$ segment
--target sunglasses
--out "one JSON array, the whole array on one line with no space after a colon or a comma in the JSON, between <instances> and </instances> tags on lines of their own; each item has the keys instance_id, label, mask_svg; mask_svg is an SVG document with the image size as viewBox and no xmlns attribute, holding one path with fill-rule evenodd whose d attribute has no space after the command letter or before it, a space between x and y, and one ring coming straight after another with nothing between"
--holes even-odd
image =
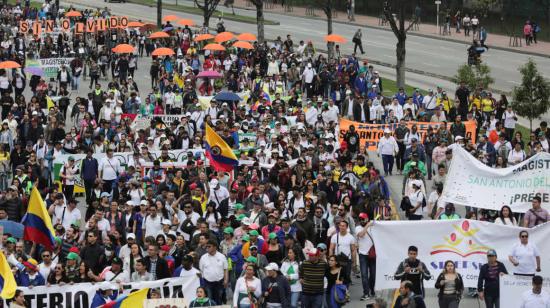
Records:
<instances>
[{"instance_id":1,"label":"sunglasses","mask_svg":"<svg viewBox=\"0 0 550 308\"><path fill-rule=\"evenodd\" d=\"M528 238L528 236L526 235L523 235L519 237L523 238Z\"/></svg>"}]
</instances>

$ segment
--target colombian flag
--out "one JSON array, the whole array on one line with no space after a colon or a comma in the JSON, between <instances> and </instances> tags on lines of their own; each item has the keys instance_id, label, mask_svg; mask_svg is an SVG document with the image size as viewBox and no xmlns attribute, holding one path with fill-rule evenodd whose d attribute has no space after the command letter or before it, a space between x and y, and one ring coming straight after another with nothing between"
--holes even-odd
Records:
<instances>
[{"instance_id":1,"label":"colombian flag","mask_svg":"<svg viewBox=\"0 0 550 308\"><path fill-rule=\"evenodd\" d=\"M51 218L46 209L45 204L37 188L33 187L30 196L28 208L27 212L23 218L21 223L24 225L24 240L28 240L43 245L48 249L53 249L55 241L55 232L52 225Z\"/></svg>"},{"instance_id":2,"label":"colombian flag","mask_svg":"<svg viewBox=\"0 0 550 308\"><path fill-rule=\"evenodd\" d=\"M46 96L47 106L48 111L50 110L48 109L55 107L55 103L54 102L51 98L52 97Z\"/></svg>"},{"instance_id":3,"label":"colombian flag","mask_svg":"<svg viewBox=\"0 0 550 308\"><path fill-rule=\"evenodd\" d=\"M4 299L10 299L14 297L17 286L15 279L11 270L11 268L7 262L5 255L0 251L0 297Z\"/></svg>"},{"instance_id":4,"label":"colombian flag","mask_svg":"<svg viewBox=\"0 0 550 308\"><path fill-rule=\"evenodd\" d=\"M146 298L147 300L147 295L150 288L145 288L140 290L133 292L128 295L124 295L114 301L108 303L100 307L103 308L132 308L143 307L143 303Z\"/></svg>"},{"instance_id":5,"label":"colombian flag","mask_svg":"<svg viewBox=\"0 0 550 308\"><path fill-rule=\"evenodd\" d=\"M210 161L210 165L217 171L225 171L229 172L233 170L235 166L238 166L238 160L232 150L222 138L206 123L205 145L206 149L206 156Z\"/></svg>"}]
</instances>

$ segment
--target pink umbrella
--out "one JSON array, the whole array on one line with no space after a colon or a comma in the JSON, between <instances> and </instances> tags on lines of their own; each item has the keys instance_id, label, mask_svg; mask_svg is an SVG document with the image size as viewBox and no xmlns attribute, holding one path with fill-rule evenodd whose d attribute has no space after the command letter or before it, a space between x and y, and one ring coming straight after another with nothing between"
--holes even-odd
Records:
<instances>
[{"instance_id":1,"label":"pink umbrella","mask_svg":"<svg viewBox=\"0 0 550 308\"><path fill-rule=\"evenodd\" d=\"M199 78L222 78L223 76L222 74L216 71L215 71L207 70L209 71L204 71L200 72L197 76Z\"/></svg>"}]
</instances>

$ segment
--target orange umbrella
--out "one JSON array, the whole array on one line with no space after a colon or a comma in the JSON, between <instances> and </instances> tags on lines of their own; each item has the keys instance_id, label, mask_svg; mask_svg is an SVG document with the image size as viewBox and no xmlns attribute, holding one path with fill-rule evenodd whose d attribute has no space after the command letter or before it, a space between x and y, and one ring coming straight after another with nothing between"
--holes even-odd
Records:
<instances>
[{"instance_id":1,"label":"orange umbrella","mask_svg":"<svg viewBox=\"0 0 550 308\"><path fill-rule=\"evenodd\" d=\"M115 53L132 53L134 52L134 48L132 45L126 44L120 44L116 46L111 50Z\"/></svg>"},{"instance_id":2,"label":"orange umbrella","mask_svg":"<svg viewBox=\"0 0 550 308\"><path fill-rule=\"evenodd\" d=\"M325 37L325 41L329 42L340 43L344 43L348 41L343 37L339 35L335 34L331 34L326 36Z\"/></svg>"},{"instance_id":3,"label":"orange umbrella","mask_svg":"<svg viewBox=\"0 0 550 308\"><path fill-rule=\"evenodd\" d=\"M153 56L170 56L175 54L176 53L172 50L173 49L163 47L155 49L152 53Z\"/></svg>"},{"instance_id":4,"label":"orange umbrella","mask_svg":"<svg viewBox=\"0 0 550 308\"><path fill-rule=\"evenodd\" d=\"M179 19L180 18L175 15L169 15L165 16L162 20L165 22L171 22Z\"/></svg>"},{"instance_id":5,"label":"orange umbrella","mask_svg":"<svg viewBox=\"0 0 550 308\"><path fill-rule=\"evenodd\" d=\"M155 32L150 35L149 37L150 39L167 38L171 36L169 34L165 32L159 31L160 32Z\"/></svg>"},{"instance_id":6,"label":"orange umbrella","mask_svg":"<svg viewBox=\"0 0 550 308\"><path fill-rule=\"evenodd\" d=\"M80 12L72 10L73 11L70 11L65 13L65 17L80 17L83 15Z\"/></svg>"},{"instance_id":7,"label":"orange umbrella","mask_svg":"<svg viewBox=\"0 0 550 308\"><path fill-rule=\"evenodd\" d=\"M142 27L147 30L151 30L156 28L157 27L156 24L148 23L147 23L142 26Z\"/></svg>"},{"instance_id":8,"label":"orange umbrella","mask_svg":"<svg viewBox=\"0 0 550 308\"><path fill-rule=\"evenodd\" d=\"M234 34L230 32L223 32L216 35L215 40L215 42L220 43L228 41L234 38Z\"/></svg>"},{"instance_id":9,"label":"orange umbrella","mask_svg":"<svg viewBox=\"0 0 550 308\"><path fill-rule=\"evenodd\" d=\"M197 36L194 39L195 43L196 42L207 40L214 38L214 36L210 34L201 34Z\"/></svg>"},{"instance_id":10,"label":"orange umbrella","mask_svg":"<svg viewBox=\"0 0 550 308\"><path fill-rule=\"evenodd\" d=\"M145 26L145 24L141 22L137 21L133 21L128 23L128 27L135 27L139 28Z\"/></svg>"},{"instance_id":11,"label":"orange umbrella","mask_svg":"<svg viewBox=\"0 0 550 308\"><path fill-rule=\"evenodd\" d=\"M0 62L0 69L8 69L21 68L21 65L18 63L14 61L2 61L4 62Z\"/></svg>"},{"instance_id":12,"label":"orange umbrella","mask_svg":"<svg viewBox=\"0 0 550 308\"><path fill-rule=\"evenodd\" d=\"M251 33L243 33L235 37L240 41L256 41L257 39L256 35L255 35Z\"/></svg>"},{"instance_id":13,"label":"orange umbrella","mask_svg":"<svg viewBox=\"0 0 550 308\"><path fill-rule=\"evenodd\" d=\"M178 25L187 26L194 26L195 24L195 22L193 20L189 19L182 19L177 22Z\"/></svg>"},{"instance_id":14,"label":"orange umbrella","mask_svg":"<svg viewBox=\"0 0 550 308\"><path fill-rule=\"evenodd\" d=\"M209 43L211 44L207 44L203 49L205 50L220 51L225 51L225 47L220 44L213 43Z\"/></svg>"},{"instance_id":15,"label":"orange umbrella","mask_svg":"<svg viewBox=\"0 0 550 308\"><path fill-rule=\"evenodd\" d=\"M254 47L251 43L244 41L236 41L232 46L234 47L246 49L254 49Z\"/></svg>"}]
</instances>

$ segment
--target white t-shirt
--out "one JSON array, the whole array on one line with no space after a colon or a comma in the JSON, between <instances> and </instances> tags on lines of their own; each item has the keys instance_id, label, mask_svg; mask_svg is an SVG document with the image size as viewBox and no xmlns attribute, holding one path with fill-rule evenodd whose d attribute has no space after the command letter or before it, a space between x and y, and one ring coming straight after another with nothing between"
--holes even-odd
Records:
<instances>
[{"instance_id":1,"label":"white t-shirt","mask_svg":"<svg viewBox=\"0 0 550 308\"><path fill-rule=\"evenodd\" d=\"M511 256L518 262L519 262L518 266L514 267L512 270L513 273L522 274L534 274L536 271L536 257L540 255L538 248L533 244L529 243L526 246L520 243L516 243L512 249Z\"/></svg>"},{"instance_id":2,"label":"white t-shirt","mask_svg":"<svg viewBox=\"0 0 550 308\"><path fill-rule=\"evenodd\" d=\"M119 160L115 158L114 157L110 159L106 157L101 160L101 161L99 165L99 171L103 172L102 176L102 180L110 181L111 180L115 180L117 177L117 172L119 172L121 168L120 165Z\"/></svg>"},{"instance_id":3,"label":"white t-shirt","mask_svg":"<svg viewBox=\"0 0 550 308\"><path fill-rule=\"evenodd\" d=\"M419 190L415 192L411 192L409 195L409 199L411 203L412 206L415 207L424 200L424 195L421 190ZM424 208L421 206L419 206L416 210L414 214L417 215L423 215L424 213Z\"/></svg>"},{"instance_id":4,"label":"white t-shirt","mask_svg":"<svg viewBox=\"0 0 550 308\"><path fill-rule=\"evenodd\" d=\"M505 128L514 129L516 125L516 121L515 119L516 115L514 111L508 112L509 111L505 111L503 114L502 118L504 121L504 126Z\"/></svg>"},{"instance_id":5,"label":"white t-shirt","mask_svg":"<svg viewBox=\"0 0 550 308\"><path fill-rule=\"evenodd\" d=\"M204 279L210 282L216 282L224 279L224 271L228 269L227 259L224 255L217 251L213 256L208 253L204 254L200 259L199 268L201 272Z\"/></svg>"},{"instance_id":6,"label":"white t-shirt","mask_svg":"<svg viewBox=\"0 0 550 308\"><path fill-rule=\"evenodd\" d=\"M351 246L352 244L356 244L356 240L354 236L349 233L346 233L346 235L343 235L339 232L331 237L331 244L335 244L335 248L334 253L336 255L340 255L338 254L342 253L351 258Z\"/></svg>"},{"instance_id":7,"label":"white t-shirt","mask_svg":"<svg viewBox=\"0 0 550 308\"><path fill-rule=\"evenodd\" d=\"M104 280L106 281L110 281L114 282L119 281L125 283L130 282L130 277L128 273L129 272L123 271L121 272L117 275L110 270L106 272L105 271Z\"/></svg>"},{"instance_id":8,"label":"white t-shirt","mask_svg":"<svg viewBox=\"0 0 550 308\"><path fill-rule=\"evenodd\" d=\"M357 237L358 252L362 255L368 255L368 253L373 244L372 240L368 234L366 234L362 237ZM355 227L355 234L359 234L359 232L363 232L364 227L360 225Z\"/></svg>"},{"instance_id":9,"label":"white t-shirt","mask_svg":"<svg viewBox=\"0 0 550 308\"><path fill-rule=\"evenodd\" d=\"M534 294L532 290L532 289L525 291L522 295L522 302L520 308L550 308L550 296L545 290L541 290L541 294Z\"/></svg>"},{"instance_id":10,"label":"white t-shirt","mask_svg":"<svg viewBox=\"0 0 550 308\"><path fill-rule=\"evenodd\" d=\"M142 225L142 229L145 230L145 237L150 236L156 236L161 230L162 232L162 227L161 222L162 218L161 216L157 214L158 215L154 218L150 216L151 215L146 216L145 221Z\"/></svg>"}]
</instances>

